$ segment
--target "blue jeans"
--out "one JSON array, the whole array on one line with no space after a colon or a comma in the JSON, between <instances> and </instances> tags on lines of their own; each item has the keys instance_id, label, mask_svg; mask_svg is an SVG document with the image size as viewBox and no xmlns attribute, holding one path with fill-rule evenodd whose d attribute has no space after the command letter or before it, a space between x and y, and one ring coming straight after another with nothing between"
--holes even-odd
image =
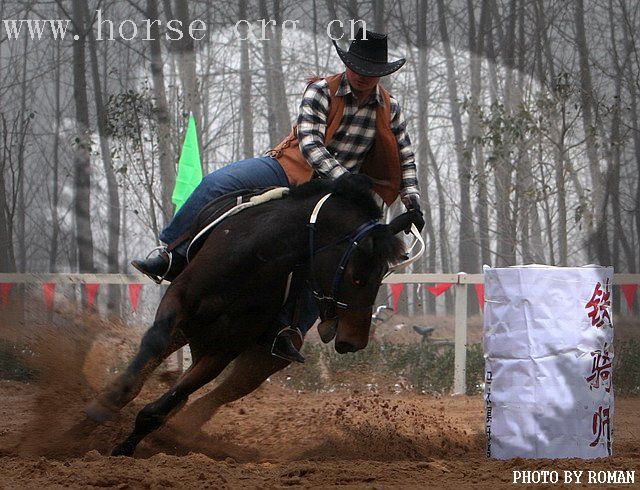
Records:
<instances>
[{"instance_id":1,"label":"blue jeans","mask_svg":"<svg viewBox=\"0 0 640 490\"><path fill-rule=\"evenodd\" d=\"M205 176L202 181L183 205L170 222L161 232L159 237L162 242L170 244L189 231L197 216L206 204L228 193L245 189L257 189L275 186L280 187L289 187L290 183L283 169L276 159L264 156L243 160L228 165ZM299 327L303 334L311 328L319 314L316 303L307 285L306 286L299 292L302 302L299 318ZM292 325L295 301L288 301L283 307L278 316L278 320L283 326ZM186 243L174 249L179 253L186 254Z\"/></svg>"},{"instance_id":2,"label":"blue jeans","mask_svg":"<svg viewBox=\"0 0 640 490\"><path fill-rule=\"evenodd\" d=\"M238 190L263 188L275 186L286 187L290 185L286 174L278 161L270 157L257 157L232 163L205 176L198 186L169 223L162 231L159 237L162 242L170 244L189 231L192 225L196 220L198 214L206 204L221 196Z\"/></svg>"}]
</instances>

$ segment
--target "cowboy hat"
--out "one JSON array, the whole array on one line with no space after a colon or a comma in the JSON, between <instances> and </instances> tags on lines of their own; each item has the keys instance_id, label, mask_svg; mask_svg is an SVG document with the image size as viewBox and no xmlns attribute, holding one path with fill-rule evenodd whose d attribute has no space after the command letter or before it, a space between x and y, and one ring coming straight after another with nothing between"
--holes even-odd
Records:
<instances>
[{"instance_id":1,"label":"cowboy hat","mask_svg":"<svg viewBox=\"0 0 640 490\"><path fill-rule=\"evenodd\" d=\"M380 77L391 74L401 68L407 59L403 58L392 62L388 62L387 51L387 35L364 30L360 27L347 52L340 48L334 39L333 42L338 54L346 66L360 75L370 77ZM366 31L366 39L363 39L365 33Z\"/></svg>"}]
</instances>

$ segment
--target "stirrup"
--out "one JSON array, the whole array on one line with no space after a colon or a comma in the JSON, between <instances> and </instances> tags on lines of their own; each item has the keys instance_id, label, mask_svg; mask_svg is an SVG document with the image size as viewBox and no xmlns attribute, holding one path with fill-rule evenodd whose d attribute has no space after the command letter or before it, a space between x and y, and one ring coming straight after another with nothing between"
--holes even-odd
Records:
<instances>
[{"instance_id":1,"label":"stirrup","mask_svg":"<svg viewBox=\"0 0 640 490\"><path fill-rule=\"evenodd\" d=\"M287 331L291 331L298 335L301 341L304 342L304 337L298 328L289 326L286 326L277 332L272 343L270 351L271 355L288 361L292 361L292 360L283 356L278 354L275 350L275 345L277 341L281 334Z\"/></svg>"},{"instance_id":2,"label":"stirrup","mask_svg":"<svg viewBox=\"0 0 640 490\"><path fill-rule=\"evenodd\" d=\"M159 246L154 248L149 252L145 258L147 261L155 251L163 252L167 254L169 259L169 264L165 272L161 276L157 276L157 278L149 276L156 284L161 284L171 269L173 261L172 252L168 250L166 246Z\"/></svg>"}]
</instances>

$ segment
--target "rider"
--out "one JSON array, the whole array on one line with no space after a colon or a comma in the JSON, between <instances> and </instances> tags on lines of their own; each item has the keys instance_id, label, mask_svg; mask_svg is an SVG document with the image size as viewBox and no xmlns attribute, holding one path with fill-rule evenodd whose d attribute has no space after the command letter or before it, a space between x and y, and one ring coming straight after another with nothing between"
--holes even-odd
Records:
<instances>
[{"instance_id":1,"label":"rider","mask_svg":"<svg viewBox=\"0 0 640 490\"><path fill-rule=\"evenodd\" d=\"M347 51L342 50L334 40L335 47L346 68L345 72L310 82L304 93L296 126L282 142L263 156L235 162L207 175L161 233L159 239L170 246L170 253L165 249L155 256L145 260L133 260L133 266L155 280L175 278L186 264L187 238L199 212L206 204L223 195L238 190L297 185L316 177L334 179L348 172L365 174L373 178L375 191L385 203L391 204L399 195L408 211L414 210L421 221L420 198L414 154L403 114L397 100L378 84L379 78L397 71L407 60L387 61L387 36L360 28ZM289 360L304 362L304 358L293 345L292 335L304 336L318 317L317 308L308 288L301 287L302 297L285 305L278 319L283 327L273 342L272 353Z\"/></svg>"}]
</instances>

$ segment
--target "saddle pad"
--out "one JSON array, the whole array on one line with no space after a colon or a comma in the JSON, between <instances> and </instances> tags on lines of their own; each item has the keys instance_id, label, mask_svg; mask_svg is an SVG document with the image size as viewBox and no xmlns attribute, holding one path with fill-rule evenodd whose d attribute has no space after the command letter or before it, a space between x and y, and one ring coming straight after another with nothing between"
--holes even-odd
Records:
<instances>
[{"instance_id":1,"label":"saddle pad","mask_svg":"<svg viewBox=\"0 0 640 490\"><path fill-rule=\"evenodd\" d=\"M285 187L270 187L272 188L252 189L245 189L226 194L208 203L200 212L197 217L188 239L190 243L187 254L187 260L190 261L197 253L206 239L214 228L227 217L236 214L244 209L276 199L280 199L287 194L289 189Z\"/></svg>"}]
</instances>

